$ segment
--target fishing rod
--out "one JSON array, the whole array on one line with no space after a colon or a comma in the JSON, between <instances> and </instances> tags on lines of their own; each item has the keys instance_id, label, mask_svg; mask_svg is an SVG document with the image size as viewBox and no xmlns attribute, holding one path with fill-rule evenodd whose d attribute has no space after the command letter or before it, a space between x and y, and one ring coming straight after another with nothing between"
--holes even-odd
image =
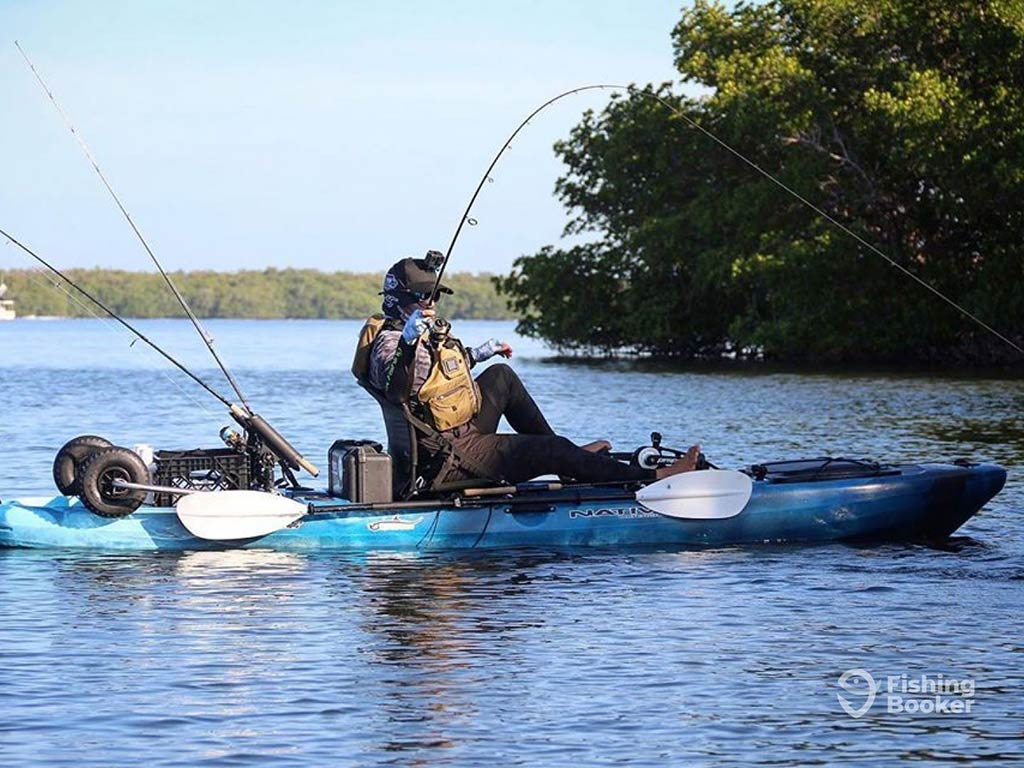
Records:
<instances>
[{"instance_id":1,"label":"fishing rod","mask_svg":"<svg viewBox=\"0 0 1024 768\"><path fill-rule=\"evenodd\" d=\"M8 232L0 228L0 234L11 243L36 260L112 318L126 328L139 339L162 356L222 403L230 408L234 405L231 402L172 356L143 334L133 325L121 317L101 301Z\"/></svg>"},{"instance_id":2,"label":"fishing rod","mask_svg":"<svg viewBox=\"0 0 1024 768\"><path fill-rule=\"evenodd\" d=\"M454 234L443 259L434 285L433 294L435 301L438 297L438 288L453 250L463 228L466 223L476 224L475 220L471 219L470 214L475 203L484 186L491 178L490 174L502 156L522 129L526 127L534 117L549 106L569 96L589 90L623 88L623 86L604 84L593 84L570 89L550 99L531 112L518 126L511 134L494 157L481 178L457 226Z\"/></svg>"},{"instance_id":3,"label":"fishing rod","mask_svg":"<svg viewBox=\"0 0 1024 768\"><path fill-rule=\"evenodd\" d=\"M1023 355L1024 348L988 324L947 296L938 289L899 263L818 206L800 194L726 142L691 118L669 101L655 93L619 84L593 84L568 90L550 99L537 108L524 119L501 147L491 162L473 193L446 252L434 285L433 294L435 302L439 297L438 288L452 252L465 224L477 223L469 216L484 185L491 179L490 175L496 164L518 134L540 112L564 98L585 91L601 89L621 91L643 96L656 101L682 120L690 127L699 131L844 233L934 294L969 319Z\"/></svg>"},{"instance_id":4,"label":"fishing rod","mask_svg":"<svg viewBox=\"0 0 1024 768\"><path fill-rule=\"evenodd\" d=\"M221 359L214 347L212 338L206 331L159 261L145 238L100 168L91 151L66 114L18 41L15 41L15 45L44 92L55 108L65 124L80 146L104 186L156 267L198 333L203 340L218 366L245 408L251 412L247 399L241 390L236 380Z\"/></svg>"},{"instance_id":5,"label":"fishing rod","mask_svg":"<svg viewBox=\"0 0 1024 768\"><path fill-rule=\"evenodd\" d=\"M50 269L171 362L228 407L231 417L248 432L255 434L279 462L293 484L298 486L289 470L303 469L315 477L320 471L307 460L276 430L258 414L253 411L235 379L217 353L209 336L167 273L103 173L93 155L19 43L15 41L16 46L43 90L84 152L105 187L199 334L222 372L242 404L232 403L161 349L98 300L73 283L65 276L17 240L0 230L9 240Z\"/></svg>"},{"instance_id":6,"label":"fishing rod","mask_svg":"<svg viewBox=\"0 0 1024 768\"><path fill-rule=\"evenodd\" d=\"M184 373L227 407L230 415L244 429L256 434L286 469L304 469L315 477L319 474L318 468L306 459L275 429L262 417L247 406L243 407L230 401L142 333L133 325L121 317L105 304L4 229L0 228L0 235L41 264L131 332L138 338ZM293 477L289 477L297 487Z\"/></svg>"}]
</instances>

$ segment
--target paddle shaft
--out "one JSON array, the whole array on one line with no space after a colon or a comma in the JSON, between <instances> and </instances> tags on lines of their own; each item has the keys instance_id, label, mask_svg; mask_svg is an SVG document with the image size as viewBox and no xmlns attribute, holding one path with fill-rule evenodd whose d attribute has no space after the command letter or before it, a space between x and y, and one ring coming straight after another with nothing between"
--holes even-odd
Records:
<instances>
[{"instance_id":1,"label":"paddle shaft","mask_svg":"<svg viewBox=\"0 0 1024 768\"><path fill-rule=\"evenodd\" d=\"M599 494L585 495L578 493L568 496L564 494L552 494L512 497L498 500L481 497L471 497L470 499L409 501L405 502L384 502L326 505L310 506L310 514L333 513L351 511L399 511L407 509L422 509L433 508L439 511L450 511L462 509L475 509L483 507L500 505L512 508L526 506L565 503L581 504L597 501L636 501L633 492L624 490L617 493L612 492Z\"/></svg>"}]
</instances>

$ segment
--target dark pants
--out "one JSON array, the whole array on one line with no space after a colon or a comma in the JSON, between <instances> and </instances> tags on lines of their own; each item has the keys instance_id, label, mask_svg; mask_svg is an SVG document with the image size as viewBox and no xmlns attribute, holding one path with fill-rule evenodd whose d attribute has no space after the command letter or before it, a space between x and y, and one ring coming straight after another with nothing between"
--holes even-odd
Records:
<instances>
[{"instance_id":1,"label":"dark pants","mask_svg":"<svg viewBox=\"0 0 1024 768\"><path fill-rule=\"evenodd\" d=\"M555 474L586 482L651 480L654 472L622 463L608 456L585 451L567 439L555 434L514 370L505 364L494 364L477 378L483 401L480 413L451 440L456 449L486 469L489 475L513 484L544 474ZM475 473L464 467L457 466L446 474L445 480L450 481L472 478ZM495 434L502 415L518 434Z\"/></svg>"}]
</instances>

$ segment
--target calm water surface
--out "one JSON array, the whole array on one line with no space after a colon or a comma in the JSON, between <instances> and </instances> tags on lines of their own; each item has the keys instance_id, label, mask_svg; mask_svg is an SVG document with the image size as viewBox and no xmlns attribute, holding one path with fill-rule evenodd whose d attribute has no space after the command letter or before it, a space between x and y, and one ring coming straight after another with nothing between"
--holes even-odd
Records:
<instances>
[{"instance_id":1,"label":"calm water surface","mask_svg":"<svg viewBox=\"0 0 1024 768\"><path fill-rule=\"evenodd\" d=\"M703 551L601 551L422 554L296 555L261 551L132 555L0 551L0 643L5 675L0 691L0 764L53 766L170 765L751 765L985 761L996 766L1024 758L1024 483L1024 381L902 376L668 371L624 365L572 365L551 362L538 343L515 339L515 365L558 430L581 441L604 437L625 448L640 445L657 428L671 445L697 440L720 466L825 454L897 460L976 458L1000 462L1011 470L1007 488L943 550L920 546L735 548ZM214 447L218 428L229 421L219 403L103 321L17 321L0 326L0 497L51 492L50 465L59 445L78 433L99 433L119 444L150 443L160 448ZM309 457L320 460L337 437L385 438L377 410L348 374L357 322L220 321L208 326L253 404ZM977 684L971 713L959 715L887 714L883 698L860 720L846 716L837 699L839 674L854 667L872 674L969 678ZM224 390L191 328L181 321L140 321L140 327ZM464 322L455 326L465 340L511 336L511 324Z\"/></svg>"}]
</instances>

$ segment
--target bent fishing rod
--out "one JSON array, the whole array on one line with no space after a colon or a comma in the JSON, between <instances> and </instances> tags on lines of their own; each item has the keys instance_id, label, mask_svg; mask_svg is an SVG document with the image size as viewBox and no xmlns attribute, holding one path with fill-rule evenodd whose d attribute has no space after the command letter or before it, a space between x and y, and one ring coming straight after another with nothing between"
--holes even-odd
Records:
<instances>
[{"instance_id":1,"label":"bent fishing rod","mask_svg":"<svg viewBox=\"0 0 1024 768\"><path fill-rule=\"evenodd\" d=\"M214 347L212 338L206 331L156 256L154 252L109 182L89 148L64 111L22 47L16 40L15 45L42 89L79 145L101 181L132 230L196 330L204 342L215 361L244 407L250 410L247 399L241 390L235 378L221 359Z\"/></svg>"},{"instance_id":2,"label":"bent fishing rod","mask_svg":"<svg viewBox=\"0 0 1024 768\"><path fill-rule=\"evenodd\" d=\"M472 209L485 184L492 179L490 174L512 142L536 115L562 99L586 91L602 89L625 92L643 96L659 103L692 128L698 131L719 145L838 229L912 279L972 321L1023 355L1024 348L982 320L929 283L899 263L818 206L803 196L735 148L695 121L669 101L653 92L619 84L592 84L571 89L559 94L543 103L529 114L512 133L499 150L490 163L473 193L451 240L437 275L432 294L434 301L438 299L440 282L457 241L466 223L473 225L477 222L470 216Z\"/></svg>"},{"instance_id":3,"label":"bent fishing rod","mask_svg":"<svg viewBox=\"0 0 1024 768\"><path fill-rule=\"evenodd\" d=\"M244 407L230 401L206 382L141 332L138 328L120 316L104 303L7 231L0 227L0 235L42 265L91 302L111 318L126 328L136 337L176 367L228 408L230 416L245 429L256 433L284 465L292 469L304 469L315 477L320 473L317 467L304 458L287 440L262 417L245 404Z\"/></svg>"}]
</instances>

